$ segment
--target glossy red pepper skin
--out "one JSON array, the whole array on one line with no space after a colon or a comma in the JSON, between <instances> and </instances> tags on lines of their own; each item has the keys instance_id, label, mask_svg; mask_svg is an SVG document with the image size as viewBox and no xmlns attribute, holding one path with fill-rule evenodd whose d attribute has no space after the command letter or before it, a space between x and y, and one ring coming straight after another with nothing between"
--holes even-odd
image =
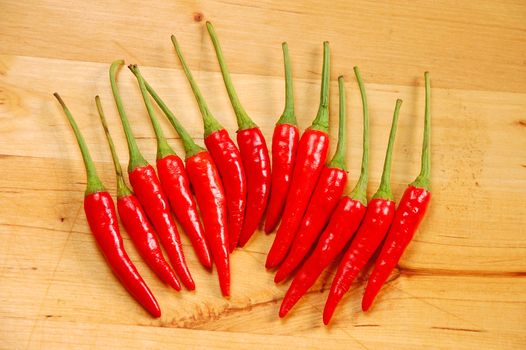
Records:
<instances>
[{"instance_id":1,"label":"glossy red pepper skin","mask_svg":"<svg viewBox=\"0 0 526 350\"><path fill-rule=\"evenodd\" d=\"M213 44L228 95L235 113L238 127L237 137L238 145L245 173L247 186L247 199L242 229L239 237L238 246L244 246L258 227L261 221L267 205L270 188L271 176L270 162L266 142L260 130L248 115L240 102L232 82L229 71L224 58L219 41L212 24L207 21L206 26ZM205 126L205 132L212 127L216 128L220 127L217 122L207 118L210 123L210 127ZM202 102L201 104L203 112L205 109ZM174 44L177 48L175 41Z\"/></svg>"},{"instance_id":2,"label":"glossy red pepper skin","mask_svg":"<svg viewBox=\"0 0 526 350\"><path fill-rule=\"evenodd\" d=\"M350 288L353 282L380 245L388 231L394 217L395 211L395 201L377 198L370 201L365 217L356 235L341 261L331 286L330 292L328 296L324 311L323 319L325 324L328 324L338 304Z\"/></svg>"},{"instance_id":3,"label":"glossy red pepper skin","mask_svg":"<svg viewBox=\"0 0 526 350\"><path fill-rule=\"evenodd\" d=\"M124 227L130 236L134 244L141 256L150 267L163 281L179 291L181 287L172 269L164 257L158 241L153 229L141 205L136 197L133 195L122 196L117 199L117 207L119 215Z\"/></svg>"},{"instance_id":4,"label":"glossy red pepper skin","mask_svg":"<svg viewBox=\"0 0 526 350\"><path fill-rule=\"evenodd\" d=\"M279 283L297 268L307 255L311 248L322 232L330 218L343 193L347 179L347 172L339 168L325 166L322 171L298 231L291 248L286 258L278 270L275 276L275 282Z\"/></svg>"},{"instance_id":5,"label":"glossy red pepper skin","mask_svg":"<svg viewBox=\"0 0 526 350\"><path fill-rule=\"evenodd\" d=\"M302 136L299 142L297 156L290 189L283 214L281 223L276 234L275 239L267 257L266 264L266 268L273 268L279 265L288 252L298 229L318 179L327 157L329 142L329 138L327 133L313 129L307 129Z\"/></svg>"},{"instance_id":6,"label":"glossy red pepper skin","mask_svg":"<svg viewBox=\"0 0 526 350\"><path fill-rule=\"evenodd\" d=\"M375 298L383 285L399 261L405 250L414 236L426 212L431 197L430 186L431 156L431 113L430 109L431 95L431 88L429 71L424 73L425 83L425 112L423 140L421 159L421 167L420 172L415 181L411 183L405 191L400 201L391 227L376 261L365 291L362 301L362 310L367 311L371 306Z\"/></svg>"},{"instance_id":7,"label":"glossy red pepper skin","mask_svg":"<svg viewBox=\"0 0 526 350\"><path fill-rule=\"evenodd\" d=\"M221 177L225 193L227 203L228 223L229 241L230 253L237 247L242 228L247 198L246 178L240 152L239 150L225 129L221 129L210 134L204 140L206 146L212 157Z\"/></svg>"},{"instance_id":8,"label":"glossy red pepper skin","mask_svg":"<svg viewBox=\"0 0 526 350\"><path fill-rule=\"evenodd\" d=\"M220 176L214 163L210 155L207 151L202 151L186 159L186 166L201 212L203 219L207 241L212 253L218 274L221 291L224 296L230 296L230 272L227 211L226 204L226 200Z\"/></svg>"},{"instance_id":9,"label":"glossy red pepper skin","mask_svg":"<svg viewBox=\"0 0 526 350\"><path fill-rule=\"evenodd\" d=\"M81 152L86 172L87 182L84 198L84 211L92 233L107 262L115 275L128 292L154 317L160 317L161 312L157 301L131 261L125 250L119 228L118 220L113 199L106 190L97 174L96 169L83 136L74 118L63 100L58 93L53 93L62 108L74 133L78 145ZM117 183L121 190L129 192L123 181ZM102 110L98 96L96 100L99 112ZM100 119L104 119L102 113Z\"/></svg>"},{"instance_id":10,"label":"glossy red pepper skin","mask_svg":"<svg viewBox=\"0 0 526 350\"><path fill-rule=\"evenodd\" d=\"M377 259L373 270L368 280L368 283L362 301L362 308L365 312L370 308L376 296L387 279L398 263L406 248L412 239L425 214L431 196L431 192L423 188L416 187L410 185L406 190L400 202L385 241Z\"/></svg>"},{"instance_id":11,"label":"glossy red pepper skin","mask_svg":"<svg viewBox=\"0 0 526 350\"><path fill-rule=\"evenodd\" d=\"M348 196L341 198L326 228L322 234L315 248L295 276L282 302L279 313L280 317L284 317L297 302L314 284L320 275L334 260L337 256L344 248L358 228L366 212L366 207L363 203Z\"/></svg>"},{"instance_id":12,"label":"glossy red pepper skin","mask_svg":"<svg viewBox=\"0 0 526 350\"><path fill-rule=\"evenodd\" d=\"M172 266L184 285L190 290L195 290L195 284L186 263L179 234L174 220L171 213L168 201L163 191L159 180L154 169L150 164L146 166L136 167L133 171L129 172L129 179L135 193L147 214L158 234L161 242L167 253Z\"/></svg>"},{"instance_id":13,"label":"glossy red pepper skin","mask_svg":"<svg viewBox=\"0 0 526 350\"><path fill-rule=\"evenodd\" d=\"M195 252L199 260L203 266L209 269L212 265L212 259L207 245L203 226L202 226L194 197L190 188L190 183L185 170L183 161L176 155L169 155L156 161L158 175L164 192L167 196L171 207L178 221L190 239Z\"/></svg>"},{"instance_id":14,"label":"glossy red pepper skin","mask_svg":"<svg viewBox=\"0 0 526 350\"><path fill-rule=\"evenodd\" d=\"M265 230L267 234L275 230L281 217L289 190L295 162L299 140L300 133L297 126L285 123L276 125L273 135L272 142L272 173L271 192L266 215Z\"/></svg>"},{"instance_id":15,"label":"glossy red pepper skin","mask_svg":"<svg viewBox=\"0 0 526 350\"><path fill-rule=\"evenodd\" d=\"M271 168L267 145L265 140L259 128L255 127L254 128L239 130L237 133L237 139L243 163L247 178L247 202L243 226L238 244L241 248L246 244L258 227L263 217L267 204L270 191L271 179Z\"/></svg>"},{"instance_id":16,"label":"glossy red pepper skin","mask_svg":"<svg viewBox=\"0 0 526 350\"><path fill-rule=\"evenodd\" d=\"M131 261L124 248L123 242L119 230L118 221L113 200L108 192L96 192L88 195L84 198L84 210L91 230L101 250L112 270L130 294L154 317L160 317L161 313L158 303L150 290Z\"/></svg>"}]
</instances>

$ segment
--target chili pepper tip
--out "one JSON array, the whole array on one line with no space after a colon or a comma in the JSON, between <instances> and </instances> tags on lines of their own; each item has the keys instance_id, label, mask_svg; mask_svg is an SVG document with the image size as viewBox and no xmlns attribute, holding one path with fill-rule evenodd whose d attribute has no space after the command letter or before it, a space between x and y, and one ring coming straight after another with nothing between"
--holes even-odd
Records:
<instances>
[{"instance_id":1,"label":"chili pepper tip","mask_svg":"<svg viewBox=\"0 0 526 350\"><path fill-rule=\"evenodd\" d=\"M161 311L159 307L155 307L157 308L153 308L149 310L148 310L154 318L160 318L161 316Z\"/></svg>"},{"instance_id":2,"label":"chili pepper tip","mask_svg":"<svg viewBox=\"0 0 526 350\"><path fill-rule=\"evenodd\" d=\"M274 283L278 284L279 283L280 283L284 280L286 276L283 272L283 270L279 269L281 270L278 270L274 278Z\"/></svg>"},{"instance_id":3,"label":"chili pepper tip","mask_svg":"<svg viewBox=\"0 0 526 350\"><path fill-rule=\"evenodd\" d=\"M327 315L324 313L323 316L323 322L326 327L330 322L332 315L333 314Z\"/></svg>"},{"instance_id":4,"label":"chili pepper tip","mask_svg":"<svg viewBox=\"0 0 526 350\"><path fill-rule=\"evenodd\" d=\"M372 301L375 299L370 299L372 300L363 300L362 303L361 308L362 306L362 311L366 312L367 311L368 311L372 304Z\"/></svg>"}]
</instances>

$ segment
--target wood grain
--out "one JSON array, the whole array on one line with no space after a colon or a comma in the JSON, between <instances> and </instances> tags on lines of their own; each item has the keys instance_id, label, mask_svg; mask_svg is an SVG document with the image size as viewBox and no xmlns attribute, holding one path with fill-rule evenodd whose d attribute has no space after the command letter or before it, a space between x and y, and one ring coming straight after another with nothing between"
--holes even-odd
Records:
<instances>
[{"instance_id":1,"label":"wood grain","mask_svg":"<svg viewBox=\"0 0 526 350\"><path fill-rule=\"evenodd\" d=\"M233 0L158 2L153 6L148 2L130 1L125 3L100 1L85 3L51 0L34 2L4 1L1 13L3 52L10 54L48 57L87 61L110 62L117 55L141 64L172 68L172 48L168 39L170 32L180 36L183 43L189 43L187 51L189 62L198 62L202 70L218 70L203 21L214 20L223 39L225 54L237 59L228 61L233 72L280 77L282 73L280 42L287 40L294 58L295 76L313 79L319 74L318 64L322 40L333 42L335 72L347 71L350 65L359 64L365 71L364 77L373 82L412 85L416 76L426 69L433 71L435 86L461 88L526 92L526 56L526 2L519 0L443 1L410 2L331 1L331 6L316 0L297 0L284 2L277 0L253 1Z\"/></svg>"},{"instance_id":2,"label":"wood grain","mask_svg":"<svg viewBox=\"0 0 526 350\"><path fill-rule=\"evenodd\" d=\"M194 1L114 4L104 2L74 3L63 1L3 2L0 6L0 170L0 349L187 348L365 348L518 349L526 347L526 67L526 7L522 1L491 2L359 2L333 1L330 8L314 1L277 2ZM404 99L394 155L393 188L397 199L418 171L423 115L423 70L432 71L433 156L433 200L426 220L370 313L359 312L363 276L346 297L329 328L322 326L321 313L335 267L330 268L286 320L278 320L277 311L288 284L276 286L262 265L273 238L258 232L246 248L232 255L232 296L228 301L220 296L216 277L201 268L184 234L183 243L198 291L176 293L160 283L141 260L125 233L123 237L131 256L159 300L164 316L153 321L127 294L111 274L91 237L82 208L82 195L86 182L81 158L71 131L51 94L59 91L77 119L104 182L115 194L115 181L109 152L92 98L100 93L122 163L128 161L125 140L109 90L108 63L117 57L141 64L143 74L171 106L193 136L202 144L202 125L198 109L170 44L169 34L176 33L213 113L233 135L237 127L204 26L205 19L215 22L241 99L270 142L274 124L284 104L280 41L289 40L294 70L297 113L301 128L307 128L317 110L322 40L329 39L333 49L331 116L337 116L337 74L346 76L349 101L349 148L350 188L357 179L361 154L361 106L351 66L359 64L366 79L371 111L371 195L378 184L395 98ZM149 161L155 161L155 138L133 77L125 68L118 77L124 100L139 146ZM166 120L161 120L173 147L182 155L182 145ZM337 118L331 118L331 133L335 137Z\"/></svg>"}]
</instances>

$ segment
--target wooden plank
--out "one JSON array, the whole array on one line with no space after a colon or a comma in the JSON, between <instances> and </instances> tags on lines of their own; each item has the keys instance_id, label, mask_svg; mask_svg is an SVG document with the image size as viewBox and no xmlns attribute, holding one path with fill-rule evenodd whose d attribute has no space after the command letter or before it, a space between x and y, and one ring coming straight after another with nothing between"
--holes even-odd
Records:
<instances>
[{"instance_id":1,"label":"wooden plank","mask_svg":"<svg viewBox=\"0 0 526 350\"><path fill-rule=\"evenodd\" d=\"M186 349L202 349L206 348L223 349L242 348L251 347L261 349L274 349L283 346L289 346L293 348L325 349L329 347L333 348L342 347L360 347L359 343L351 338L317 339L313 337L276 335L272 337L261 334L253 334L230 332L206 331L197 331L188 329L163 327L98 324L78 322L68 322L50 319L39 321L36 327L31 328L26 320L15 320L9 324L9 329L15 336L28 334L28 328L34 335L27 345L27 349L39 349L43 347L51 347L55 349L83 349L104 348L153 349L177 348L182 347ZM4 343L14 349L19 343Z\"/></svg>"},{"instance_id":2,"label":"wooden plank","mask_svg":"<svg viewBox=\"0 0 526 350\"><path fill-rule=\"evenodd\" d=\"M0 17L3 28L0 37L3 53L9 54L60 58L85 61L108 62L120 57L140 64L162 67L173 67L176 62L169 38L170 33L178 35L192 65L208 71L218 69L204 25L205 19L216 23L231 68L234 72L268 76L282 76L280 42L289 41L293 58L294 70L296 77L311 78L319 76L322 40L333 42L333 73L348 72L355 63L362 66L368 81L394 84L415 85L414 77L426 70L433 71L436 87L526 92L526 38L526 4L521 0L493 1L489 0L477 1L401 2L333 1L330 6L315 0L289 1L269 0L256 3L237 0L159 2L154 5L139 1L116 2L96 1L81 3L56 0L26 2L3 1Z\"/></svg>"},{"instance_id":3,"label":"wooden plank","mask_svg":"<svg viewBox=\"0 0 526 350\"><path fill-rule=\"evenodd\" d=\"M526 94L524 37L526 10L523 1L490 2L381 3L334 1L330 8L320 3L265 1L248 5L244 1L174 2L111 4L100 2L72 4L56 0L25 3L5 2L1 5L0 106L0 279L0 349L78 348L280 348L520 349L526 347L526 241L525 236L526 160ZM51 94L58 90L72 110L84 134L104 184L115 194L115 179L108 149L94 106L93 97L100 93L123 166L127 161L126 143L109 90L108 65L116 57L139 63L145 76L164 98L198 142L202 144L202 125L196 104L167 37L173 30L178 36L194 73L214 114L234 136L235 121L202 20L216 22L241 100L270 143L273 127L284 103L280 43L285 32L293 54L297 114L302 130L310 124L318 106L321 40L331 39L333 54L331 93L331 135L337 136L337 74L345 74L349 99L349 189L357 180L361 155L361 104L351 65L359 63L366 81L371 113L370 196L378 185L395 98L404 99L396 141L392 181L396 199L418 172L423 118L422 70L429 68L432 74L432 165L433 201L423 225L371 311L365 314L359 310L365 277L360 277L340 306L331 327L322 326L321 313L336 266L331 267L284 321L276 316L288 283L276 286L263 266L273 236L258 232L248 246L232 255L232 298L221 299L216 276L200 267L185 235L181 238L198 291L177 293L160 283L141 260L126 234L122 235L131 257L160 302L164 316L154 321L139 307L112 276L92 238L82 210L82 195L86 182L80 154L60 108ZM124 67L118 78L124 102L140 147L149 161L155 161L155 138L133 76ZM182 143L163 117L161 123L176 151L183 155Z\"/></svg>"},{"instance_id":4,"label":"wooden plank","mask_svg":"<svg viewBox=\"0 0 526 350\"><path fill-rule=\"evenodd\" d=\"M436 194L429 215L408 254L408 268L431 266L447 269L451 267L450 262L444 260L441 252L446 246L459 257L456 265L458 270L498 271L515 272L524 270L524 228L515 225L526 213L526 208L520 205L526 191L522 150L526 149L522 112L526 106L524 94L463 91L435 88L433 92L433 148L440 151L433 154L433 181ZM25 100L25 105L7 102L10 114L16 116L2 136L5 141L5 153L47 157L55 154L68 162L64 172L76 166L76 176L67 181L69 186L85 181L76 144L58 106L49 94L58 85L44 77L61 75L62 94L79 120L95 159L100 162L107 183L112 185L113 171L109 154L91 96L101 92L121 158L126 159L126 145L107 84L107 65L9 56L4 60L11 67L2 84L9 101ZM399 198L405 186L418 173L423 107L421 88L367 84L371 107L371 182L368 192L373 193L379 180L394 99L400 95L405 101L399 128L393 173L395 195ZM239 82L241 97L270 142L274 116L279 114L283 98L279 93L283 81L277 78L241 75L234 78ZM201 122L189 89L180 70L145 68L143 73L175 109L194 137L201 137ZM154 137L134 80L129 72L123 71L120 79L127 110L141 147L153 163L155 155ZM357 89L351 80L349 84L350 100L350 150L348 158L351 169L351 187L357 178L361 148L361 114ZM202 73L199 77L212 108L232 133L235 129L234 118L221 85L218 73ZM316 81L300 80L296 83L299 123L306 127L316 112L317 99L308 98L319 87ZM12 86L16 82L22 85L31 83L31 98L23 99L25 91ZM267 99L260 99L260 88L274 93ZM495 243L493 238L494 231L501 231L501 239ZM57 171L59 160L54 159L51 171ZM332 134L336 131L336 118L332 118ZM181 144L174 139L173 145L181 152ZM171 136L176 137L168 124L164 123ZM43 78L37 78L36 71L43 72ZM511 212L507 211L508 206L517 209ZM36 121L33 115L42 115ZM174 93L173 85L179 87Z\"/></svg>"}]
</instances>

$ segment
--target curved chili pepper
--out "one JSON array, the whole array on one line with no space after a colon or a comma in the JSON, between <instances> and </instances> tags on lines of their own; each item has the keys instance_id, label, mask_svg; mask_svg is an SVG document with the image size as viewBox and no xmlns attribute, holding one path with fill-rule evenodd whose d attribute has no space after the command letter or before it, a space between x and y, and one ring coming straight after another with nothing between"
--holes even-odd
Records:
<instances>
[{"instance_id":1,"label":"curved chili pepper","mask_svg":"<svg viewBox=\"0 0 526 350\"><path fill-rule=\"evenodd\" d=\"M96 170L83 137L73 117L58 93L53 93L61 105L73 130L82 154L87 176L87 186L84 199L84 209L88 223L97 243L113 272L130 294L154 317L160 317L161 313L158 303L127 254L119 230L119 226L114 204L110 194L106 190L96 172Z\"/></svg>"},{"instance_id":2,"label":"curved chili pepper","mask_svg":"<svg viewBox=\"0 0 526 350\"><path fill-rule=\"evenodd\" d=\"M265 224L265 231L267 234L273 231L278 224L285 205L287 195L289 191L292 174L294 167L299 140L300 133L297 124L294 107L292 76L288 51L288 46L285 41L282 45L284 58L286 90L286 99L285 108L275 127L272 140L272 177L270 198L267 209Z\"/></svg>"},{"instance_id":3,"label":"curved chili pepper","mask_svg":"<svg viewBox=\"0 0 526 350\"><path fill-rule=\"evenodd\" d=\"M294 278L282 302L279 313L280 317L284 317L297 302L314 284L319 276L344 248L360 224L366 211L367 205L366 191L368 180L369 136L369 121L367 99L365 89L358 68L354 68L360 89L362 99L363 111L363 151L361 167L361 174L355 187L348 195L343 197L339 202L331 217L329 222L312 253L307 259Z\"/></svg>"},{"instance_id":4,"label":"curved chili pepper","mask_svg":"<svg viewBox=\"0 0 526 350\"><path fill-rule=\"evenodd\" d=\"M212 232L209 236L219 277L221 291L224 296L230 296L230 276L228 234L226 229L227 225L227 213L226 202L223 188L220 177L210 154L206 151L202 151L186 159L188 172L192 180L194 190L199 202L207 232Z\"/></svg>"},{"instance_id":5,"label":"curved chili pepper","mask_svg":"<svg viewBox=\"0 0 526 350\"><path fill-rule=\"evenodd\" d=\"M150 97L144 85L144 81L136 65L130 65L129 68L137 78L150 119L154 129L157 141L157 160L156 164L161 184L168 197L171 207L176 217L189 237L193 247L202 265L210 270L212 265L212 261L205 238L204 230L198 213L197 206L190 188L190 183L185 170L183 162L180 157L176 155L174 150L169 146L149 99Z\"/></svg>"},{"instance_id":6,"label":"curved chili pepper","mask_svg":"<svg viewBox=\"0 0 526 350\"><path fill-rule=\"evenodd\" d=\"M231 252L237 247L240 234L242 229L247 197L246 190L246 179L241 157L239 150L229 135L227 131L212 115L194 79L176 39L173 34L171 39L186 76L191 86L193 92L198 104L202 116L204 127L204 142L214 161L221 177L227 202L229 243Z\"/></svg>"},{"instance_id":7,"label":"curved chili pepper","mask_svg":"<svg viewBox=\"0 0 526 350\"><path fill-rule=\"evenodd\" d=\"M424 216L431 196L430 187L430 130L431 126L430 113L430 82L429 73L425 72L425 120L422 153L421 168L420 173L414 182L409 185L401 199L396 212L393 222L377 259L373 270L368 282L362 301L362 308L365 312L370 308L376 296L394 268L398 263L406 248L414 236L418 227Z\"/></svg>"},{"instance_id":8,"label":"curved chili pepper","mask_svg":"<svg viewBox=\"0 0 526 350\"><path fill-rule=\"evenodd\" d=\"M267 202L270 189L271 175L270 161L267 147L265 139L259 128L252 128L237 131L237 140L245 169L247 174L247 205L245 215L244 223L238 244L241 247L245 246L262 221Z\"/></svg>"},{"instance_id":9,"label":"curved chili pepper","mask_svg":"<svg viewBox=\"0 0 526 350\"><path fill-rule=\"evenodd\" d=\"M125 113L116 82L115 76L117 68L125 63L121 60L114 61L110 68L110 81L112 90L117 107L127 140L129 152L129 163L128 167L129 179L137 197L145 210L147 215L157 232L175 271L185 286L190 290L195 290L195 284L189 271L186 263L178 231L174 220L171 214L169 204L154 169L144 158L140 152Z\"/></svg>"},{"instance_id":10,"label":"curved chili pepper","mask_svg":"<svg viewBox=\"0 0 526 350\"><path fill-rule=\"evenodd\" d=\"M390 182L392 155L395 140L398 117L400 108L402 102L399 98L396 102L384 164L384 168L380 185L369 204L366 214L358 231L349 248L340 262L336 275L332 283L330 292L324 309L323 320L325 324L329 323L336 307L348 290L353 282L379 246L384 238L392 222L395 212L395 202L391 191Z\"/></svg>"},{"instance_id":11,"label":"curved chili pepper","mask_svg":"<svg viewBox=\"0 0 526 350\"><path fill-rule=\"evenodd\" d=\"M112 138L110 134L100 100L99 96L95 97L98 112L110 149L117 179L117 207L119 215L124 226L140 254L153 271L166 283L179 291L181 287L172 269L165 259L161 250L153 229L140 203L137 198L126 184L123 175L121 167Z\"/></svg>"},{"instance_id":12,"label":"curved chili pepper","mask_svg":"<svg viewBox=\"0 0 526 350\"><path fill-rule=\"evenodd\" d=\"M226 200L220 176L210 155L206 150L195 143L190 136L167 106L148 83L144 81L145 87L164 113L181 138L186 152L186 167L203 219L207 241L211 250L218 274L221 291L224 296L230 296L230 276L229 247L227 224Z\"/></svg>"},{"instance_id":13,"label":"curved chili pepper","mask_svg":"<svg viewBox=\"0 0 526 350\"><path fill-rule=\"evenodd\" d=\"M271 171L267 145L259 127L252 121L242 106L235 90L216 34L213 25L207 21L207 28L216 52L225 85L232 105L235 112L238 126L237 139L242 161L246 176L247 182L247 201L243 226L239 239L238 245L242 247L246 244L258 227L263 217L267 205L271 182Z\"/></svg>"},{"instance_id":14,"label":"curved chili pepper","mask_svg":"<svg viewBox=\"0 0 526 350\"><path fill-rule=\"evenodd\" d=\"M229 251L233 252L237 246L243 225L244 215L247 197L246 192L246 179L240 152L236 145L229 135L227 129L223 129L208 133L205 127L205 135L204 142L219 172L224 189L227 203L229 243Z\"/></svg>"},{"instance_id":15,"label":"curved chili pepper","mask_svg":"<svg viewBox=\"0 0 526 350\"><path fill-rule=\"evenodd\" d=\"M285 257L294 239L326 159L329 145L328 127L329 119L329 72L330 58L329 43L324 41L324 50L321 95L319 109L316 117L311 126L303 134L299 143L291 184L281 222L274 241L266 260L266 268L273 268L279 265Z\"/></svg>"},{"instance_id":16,"label":"curved chili pepper","mask_svg":"<svg viewBox=\"0 0 526 350\"><path fill-rule=\"evenodd\" d=\"M344 191L347 180L347 173L345 161L346 151L346 101L343 75L338 78L339 86L339 101L340 105L339 118L339 131L337 148L332 159L323 169L321 173L291 248L286 258L276 273L274 281L278 283L283 280L299 266L325 227L338 203Z\"/></svg>"}]
</instances>

